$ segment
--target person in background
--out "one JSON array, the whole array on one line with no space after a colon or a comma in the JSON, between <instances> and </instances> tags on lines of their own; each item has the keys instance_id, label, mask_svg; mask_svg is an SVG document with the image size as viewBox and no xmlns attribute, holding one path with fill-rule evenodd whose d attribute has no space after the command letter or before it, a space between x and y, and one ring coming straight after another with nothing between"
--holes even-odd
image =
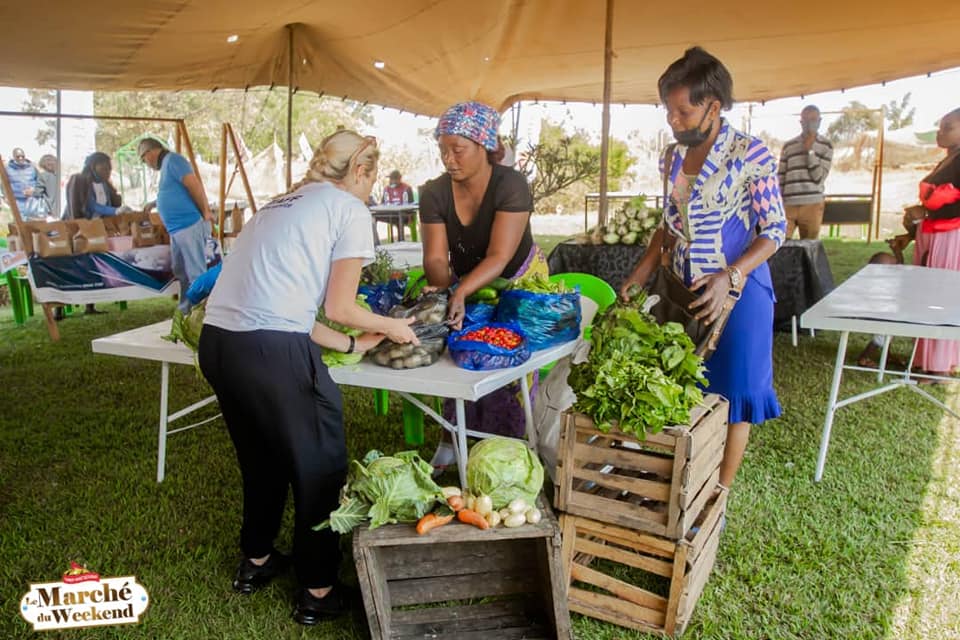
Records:
<instances>
[{"instance_id":1,"label":"person in background","mask_svg":"<svg viewBox=\"0 0 960 640\"><path fill-rule=\"evenodd\" d=\"M149 213L155 206L170 237L172 269L181 291L179 306L182 313L188 313L191 306L185 294L192 282L207 270L205 251L206 240L210 236L213 219L204 190L189 161L181 155L168 150L156 139L148 137L142 139L138 145L138 153L142 161L151 168L160 172L157 200L145 205L144 210Z\"/></svg>"},{"instance_id":2,"label":"person in background","mask_svg":"<svg viewBox=\"0 0 960 640\"><path fill-rule=\"evenodd\" d=\"M917 227L913 260L914 264L935 268L960 271L960 107L942 116L936 138L937 145L946 151L946 156L919 184L920 201L926 211L926 216ZM926 373L948 376L960 366L960 341L920 338L917 345L915 365ZM958 295L954 292L942 292L946 295Z\"/></svg>"},{"instance_id":3,"label":"person in background","mask_svg":"<svg viewBox=\"0 0 960 640\"><path fill-rule=\"evenodd\" d=\"M282 523L286 499L291 485L294 504L293 562L299 586L292 617L307 626L344 613L343 593L337 582L341 553L335 532L313 530L336 508L348 465L341 394L322 360L321 346L345 353L366 352L386 337L398 343L418 343L407 319L393 319L368 312L355 303L363 263L375 257L370 213L364 204L376 180L379 152L374 138L339 129L318 145L305 178L259 211L245 227L225 261L207 303L198 352L200 369L215 391L237 455L243 491L243 512L240 543L244 557L236 571L233 587L240 594L250 595L285 570L291 560L273 547ZM316 322L317 309L322 307L328 319L367 332L353 338Z\"/></svg>"},{"instance_id":4,"label":"person in background","mask_svg":"<svg viewBox=\"0 0 960 640\"><path fill-rule=\"evenodd\" d=\"M61 214L60 197L60 187L57 172L57 159L54 155L48 154L44 154L38 162L38 183L41 189L48 215L55 219L59 219Z\"/></svg>"},{"instance_id":5,"label":"person in background","mask_svg":"<svg viewBox=\"0 0 960 640\"><path fill-rule=\"evenodd\" d=\"M780 156L778 175L787 221L786 238L791 238L794 228L799 228L800 239L815 239L819 237L824 211L824 185L831 167L833 151L832 143L826 138L818 134L821 118L819 108L809 104L801 112L801 134L785 143Z\"/></svg>"},{"instance_id":6,"label":"person in background","mask_svg":"<svg viewBox=\"0 0 960 640\"><path fill-rule=\"evenodd\" d=\"M500 115L493 107L477 102L465 102L450 107L439 120L435 134L446 173L421 186L419 207L423 238L423 264L428 285L443 289L456 285L449 298L448 321L456 330L462 326L467 298L500 276L512 280L531 275L549 276L546 258L533 239L530 224L533 201L529 185L522 173L497 163L503 158L503 148L498 139ZM526 428L519 381L487 396L475 403L467 403L467 425L469 429L522 438ZM441 471L455 460L453 448L446 433L432 460L435 469ZM453 418L454 404L450 400L443 411L448 419ZM533 376L530 393L535 397L537 379Z\"/></svg>"},{"instance_id":7,"label":"person in background","mask_svg":"<svg viewBox=\"0 0 960 640\"><path fill-rule=\"evenodd\" d=\"M719 473L719 485L730 488L743 459L752 426L780 416L781 409L773 384L773 288L768 261L783 242L786 224L777 179L777 160L760 139L734 129L720 113L733 105L733 78L720 60L699 47L690 48L668 67L658 82L659 95L677 143L664 158L663 168L669 191L661 225L650 240L647 250L620 290L625 298L634 284L643 287L661 262L662 251L666 251L674 273L699 297L690 305L697 318L712 323L726 307L731 310L715 351L705 362L709 384L705 390L724 396L729 402L727 439Z\"/></svg>"},{"instance_id":8,"label":"person in background","mask_svg":"<svg viewBox=\"0 0 960 640\"><path fill-rule=\"evenodd\" d=\"M42 221L46 219L47 213L46 203L42 195L42 188L39 184L37 167L26 157L23 148L14 148L7 166L7 171L14 196L22 218L26 221Z\"/></svg>"},{"instance_id":9,"label":"person in background","mask_svg":"<svg viewBox=\"0 0 960 640\"><path fill-rule=\"evenodd\" d=\"M74 174L68 179L66 187L66 205L63 215L63 220L78 219L92 219L111 216L132 210L128 207L123 206L121 197L111 182L112 164L110 157L104 152L94 152L86 157L83 168L80 173Z\"/></svg>"},{"instance_id":10,"label":"person in background","mask_svg":"<svg viewBox=\"0 0 960 640\"><path fill-rule=\"evenodd\" d=\"M384 188L382 198L382 204L386 204L399 205L412 203L415 201L413 188L409 185L402 181L402 176L399 170L393 170L389 175L389 181L388 186Z\"/></svg>"}]
</instances>

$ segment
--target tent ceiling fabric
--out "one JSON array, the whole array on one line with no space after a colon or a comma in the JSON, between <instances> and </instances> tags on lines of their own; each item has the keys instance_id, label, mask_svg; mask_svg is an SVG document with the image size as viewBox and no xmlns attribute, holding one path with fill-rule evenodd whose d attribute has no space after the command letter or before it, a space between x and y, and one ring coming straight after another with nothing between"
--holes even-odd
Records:
<instances>
[{"instance_id":1,"label":"tent ceiling fabric","mask_svg":"<svg viewBox=\"0 0 960 640\"><path fill-rule=\"evenodd\" d=\"M294 29L294 87L435 116L453 102L475 98L503 108L520 99L599 101L602 95L605 2L598 0L365 0L358 1L256 0L108 0L72 6L57 0L4 3L0 15L6 33L0 43L0 85L77 89L126 90L239 88L288 84L288 24ZM657 103L656 80L667 64L696 42L718 56L731 68L739 100L761 100L842 88L960 66L960 19L941 7L864 0L761 3L740 1L689 4L679 13L664 3L618 0L614 10L612 102ZM387 63L381 71L373 66L376 59ZM234 44L226 41L233 33L240 37Z\"/></svg>"}]
</instances>

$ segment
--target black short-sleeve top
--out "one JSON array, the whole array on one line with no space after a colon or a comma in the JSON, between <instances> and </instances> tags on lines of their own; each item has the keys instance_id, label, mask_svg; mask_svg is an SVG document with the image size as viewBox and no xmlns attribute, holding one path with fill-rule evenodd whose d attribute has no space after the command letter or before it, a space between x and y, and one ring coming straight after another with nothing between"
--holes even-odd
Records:
<instances>
[{"instance_id":1,"label":"black short-sleeve top","mask_svg":"<svg viewBox=\"0 0 960 640\"><path fill-rule=\"evenodd\" d=\"M492 165L492 174L478 212L469 226L463 226L455 211L451 177L446 173L436 179L429 181L420 188L420 200L419 207L421 224L445 224L449 247L451 266L457 277L463 277L471 271L485 258L490 240L495 216L497 212L524 214L532 212L533 204L530 188L524 176L514 169L500 165ZM515 254L506 266L501 276L508 278L513 277L524 263L533 245L531 228L528 220L520 243Z\"/></svg>"}]
</instances>

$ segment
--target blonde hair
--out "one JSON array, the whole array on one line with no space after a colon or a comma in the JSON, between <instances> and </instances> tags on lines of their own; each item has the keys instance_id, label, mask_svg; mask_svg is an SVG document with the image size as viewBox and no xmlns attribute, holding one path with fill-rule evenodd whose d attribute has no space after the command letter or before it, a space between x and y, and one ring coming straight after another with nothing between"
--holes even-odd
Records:
<instances>
[{"instance_id":1,"label":"blonde hair","mask_svg":"<svg viewBox=\"0 0 960 640\"><path fill-rule=\"evenodd\" d=\"M363 136L352 130L341 129L323 139L315 150L307 172L303 179L293 185L287 193L292 193L304 185L314 182L342 182L355 166L364 166L368 172L376 171L379 155L376 138L369 136Z\"/></svg>"}]
</instances>

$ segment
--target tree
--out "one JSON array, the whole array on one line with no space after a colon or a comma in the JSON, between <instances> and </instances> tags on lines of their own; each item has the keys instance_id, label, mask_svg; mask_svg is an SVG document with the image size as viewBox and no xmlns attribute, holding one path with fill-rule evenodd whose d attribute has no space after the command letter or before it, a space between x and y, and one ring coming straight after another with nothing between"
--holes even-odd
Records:
<instances>
[{"instance_id":1,"label":"tree","mask_svg":"<svg viewBox=\"0 0 960 640\"><path fill-rule=\"evenodd\" d=\"M38 89L28 89L28 98L23 104L23 111L30 113L47 113L56 109L56 91L52 90ZM48 119L44 121L44 126L36 133L36 141L39 145L43 146L56 135L56 119Z\"/></svg>"},{"instance_id":2,"label":"tree","mask_svg":"<svg viewBox=\"0 0 960 640\"><path fill-rule=\"evenodd\" d=\"M282 89L244 90L161 92L96 92L94 96L94 114L110 115L184 118L195 153L210 161L219 156L222 122L231 122L252 153L257 153L276 141L283 147L286 142L286 91ZM370 121L369 109L355 103L301 93L293 95L293 130L296 137L303 132L313 145L341 124L353 128ZM112 154L120 147L145 134L153 134L165 140L173 136L173 126L158 123L127 121L103 120L98 122L97 149Z\"/></svg>"},{"instance_id":3,"label":"tree","mask_svg":"<svg viewBox=\"0 0 960 640\"><path fill-rule=\"evenodd\" d=\"M561 124L542 120L539 142L529 144L525 152L519 154L518 170L530 180L535 209L537 203L581 182L595 189L599 186L600 162L600 145L593 144L585 131L580 128L568 135ZM625 177L635 162L624 142L611 138L608 156L608 190L619 190L620 179Z\"/></svg>"},{"instance_id":4,"label":"tree","mask_svg":"<svg viewBox=\"0 0 960 640\"><path fill-rule=\"evenodd\" d=\"M861 168L863 152L866 145L870 138L870 133L879 129L880 125L880 116L876 111L857 101L852 101L847 107L843 108L841 116L828 126L827 135L834 143L845 143L853 145L853 167L857 169Z\"/></svg>"},{"instance_id":5,"label":"tree","mask_svg":"<svg viewBox=\"0 0 960 640\"><path fill-rule=\"evenodd\" d=\"M888 104L883 106L883 111L888 124L888 130L895 130L904 128L913 124L916 111L915 107L908 108L912 93L908 92L902 98L899 103L895 100L891 100Z\"/></svg>"}]
</instances>

